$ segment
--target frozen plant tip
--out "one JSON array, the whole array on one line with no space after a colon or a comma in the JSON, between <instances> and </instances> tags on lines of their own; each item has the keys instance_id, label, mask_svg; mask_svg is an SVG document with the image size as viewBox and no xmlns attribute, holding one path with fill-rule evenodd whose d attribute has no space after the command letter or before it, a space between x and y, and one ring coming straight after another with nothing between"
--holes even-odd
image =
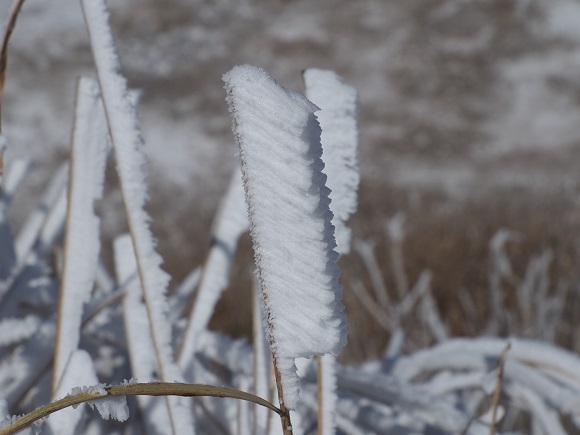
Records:
<instances>
[{"instance_id":1,"label":"frozen plant tip","mask_svg":"<svg viewBox=\"0 0 580 435\"><path fill-rule=\"evenodd\" d=\"M277 369L280 373L282 392L280 399L285 408L294 409L298 398L299 382L294 361L297 357L310 357L329 353L337 355L346 343L346 320L341 302L342 288L338 281L340 272L336 264L338 257L330 208L329 191L323 169L320 126L314 114L318 107L299 94L283 88L263 70L252 66L239 66L224 75L228 104L233 120L233 131L240 153L244 187L248 208L266 329Z\"/></svg>"}]
</instances>

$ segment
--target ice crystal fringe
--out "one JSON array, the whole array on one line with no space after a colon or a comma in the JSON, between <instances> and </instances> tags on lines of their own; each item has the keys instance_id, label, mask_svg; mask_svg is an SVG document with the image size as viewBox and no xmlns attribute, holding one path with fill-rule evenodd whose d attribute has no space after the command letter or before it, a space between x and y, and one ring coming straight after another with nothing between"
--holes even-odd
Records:
<instances>
[{"instance_id":1,"label":"ice crystal fringe","mask_svg":"<svg viewBox=\"0 0 580 435\"><path fill-rule=\"evenodd\" d=\"M126 397L122 396L116 396L118 397L102 398L86 402L90 407L97 410L103 419L107 420L112 419L119 421L126 421L129 416L129 411L126 400ZM89 387L76 387L71 390L71 395L76 395L84 393L96 394L104 397L109 396L105 388L105 384L97 384Z\"/></svg>"},{"instance_id":2,"label":"ice crystal fringe","mask_svg":"<svg viewBox=\"0 0 580 435\"><path fill-rule=\"evenodd\" d=\"M307 69L303 75L306 88L306 97L321 109L316 114L322 130L321 138L323 153L322 158L325 165L324 172L328 178L327 185L331 191L330 195L331 201L330 208L334 215L333 221L336 231L337 251L341 254L347 254L350 250L351 230L346 226L346 222L357 209L357 194L359 182L358 151L358 130L357 125L358 99L356 90L347 84L333 71L314 69Z\"/></svg>"},{"instance_id":3,"label":"ice crystal fringe","mask_svg":"<svg viewBox=\"0 0 580 435\"><path fill-rule=\"evenodd\" d=\"M80 390L77 385L92 385L98 383L97 377L90 354L83 350L73 350L71 354L67 356L66 364L63 368L63 373L60 379L56 390L53 395L55 399L63 397L72 390L76 391ZM78 433L77 426L83 417L84 407L82 404L74 408L67 408L60 411L49 416L47 423L50 429L51 433L62 435L73 435Z\"/></svg>"},{"instance_id":4,"label":"ice crystal fringe","mask_svg":"<svg viewBox=\"0 0 580 435\"><path fill-rule=\"evenodd\" d=\"M173 360L171 341L171 326L168 321L168 305L165 293L170 278L161 268L161 258L155 249L155 243L149 226L150 218L143 208L147 200L146 183L144 171L145 157L141 150L142 140L134 106L127 88L126 80L119 73L119 62L108 20L108 12L103 0L82 0L82 6L88 29L111 138L114 146L121 189L139 271L139 276L143 290L161 381L183 381L181 372ZM193 433L192 413L187 408L182 398L168 397L173 433Z\"/></svg>"},{"instance_id":5,"label":"ice crystal fringe","mask_svg":"<svg viewBox=\"0 0 580 435\"><path fill-rule=\"evenodd\" d=\"M330 200L321 158L320 127L314 113L318 108L301 95L286 89L273 80L264 70L250 66L239 66L223 76L227 93L227 100L233 120L233 132L239 149L261 295L270 345L281 375L284 405L291 410L296 406L299 385L294 359L329 353L338 354L346 342L346 322L341 301L342 289L338 281L340 273L336 264L338 257L329 207Z\"/></svg>"}]
</instances>

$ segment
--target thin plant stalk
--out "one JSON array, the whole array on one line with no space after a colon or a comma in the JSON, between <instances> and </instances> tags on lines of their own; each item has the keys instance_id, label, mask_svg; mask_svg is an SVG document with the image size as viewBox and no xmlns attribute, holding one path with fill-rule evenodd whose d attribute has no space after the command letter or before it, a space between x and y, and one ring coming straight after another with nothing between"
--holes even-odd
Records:
<instances>
[{"instance_id":1,"label":"thin plant stalk","mask_svg":"<svg viewBox=\"0 0 580 435\"><path fill-rule=\"evenodd\" d=\"M499 404L503 382L503 379L505 360L511 347L511 343L507 343L500 355L498 362L498 367L495 390L492 400L492 419L490 427L490 435L495 435L496 431L496 421L497 411Z\"/></svg>"},{"instance_id":2,"label":"thin plant stalk","mask_svg":"<svg viewBox=\"0 0 580 435\"><path fill-rule=\"evenodd\" d=\"M10 39L15 27L18 16L25 0L16 0L12 7L3 37L2 45L0 49L0 135L2 131L2 100L5 83L8 57L8 47Z\"/></svg>"},{"instance_id":3,"label":"thin plant stalk","mask_svg":"<svg viewBox=\"0 0 580 435\"><path fill-rule=\"evenodd\" d=\"M10 435L28 427L35 422L59 410L91 401L115 397L137 396L141 395L152 396L170 396L193 397L205 396L210 397L232 398L240 400L244 400L261 405L277 413L282 417L283 411L266 400L252 394L230 388L196 384L155 382L151 383L138 383L105 387L106 395L92 392L87 392L71 395L41 407L27 414L5 427L0 429L0 435Z\"/></svg>"}]
</instances>

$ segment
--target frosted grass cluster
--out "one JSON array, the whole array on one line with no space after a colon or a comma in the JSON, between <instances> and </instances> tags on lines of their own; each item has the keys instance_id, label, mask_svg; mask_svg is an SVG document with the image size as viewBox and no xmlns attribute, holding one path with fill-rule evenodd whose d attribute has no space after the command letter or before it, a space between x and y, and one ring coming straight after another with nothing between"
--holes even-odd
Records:
<instances>
[{"instance_id":1,"label":"frosted grass cluster","mask_svg":"<svg viewBox=\"0 0 580 435\"><path fill-rule=\"evenodd\" d=\"M86 400L100 412L87 412L87 406L67 407L43 420L43 432L62 435L140 432L150 435L180 435L193 432L268 435L280 432L280 419L285 434L441 433L488 434L492 433L577 434L580 427L580 359L578 355L535 340L491 338L454 339L430 291L430 272L425 270L411 287L402 261L403 219L399 214L386 225L398 299L384 282L380 269L383 259L375 257L374 242L355 240L354 247L369 274L372 294L361 281L350 284L354 294L391 339L383 357L354 368L343 366L333 357L344 344L346 334L336 258L349 251L349 230L344 224L356 207L358 172L356 160L356 92L331 71L307 70L304 76L308 99L279 85L265 71L249 66L236 68L224 77L242 162L243 186L237 169L213 226L214 243L203 265L192 265L192 272L169 296L164 293L168 277L162 272L149 227L150 218L143 208L147 195L143 155L135 108L121 73L103 0L83 0L99 82L83 79L78 89L71 161L54 174L41 199L15 235L5 212L31 166L23 160L7 161L0 196L0 416L7 418L0 426L3 435L46 414L29 411L72 392L82 395L57 401L57 407ZM532 258L522 279L515 274L504 246L510 235L504 231L492 238L490 292L494 301L488 328L473 334L495 334L509 316L509 332L555 341L555 334L570 326L563 293L549 294L551 252ZM223 289L230 285L230 271L240 235L247 231L249 209L262 295L253 308L254 343L209 330L207 324ZM131 235L115 235L115 274L109 273L97 241L101 236L93 201L99 197L108 156L105 131L107 125L112 139ZM269 358L265 334L269 337L284 392L279 409L274 405ZM503 280L515 286L518 312L514 313L503 302ZM294 358L322 354L315 364L299 359L301 388L299 401ZM478 309L466 292L460 301L468 319ZM133 375L146 382L166 377L167 383L137 385L129 393ZM131 417L122 394L138 394ZM497 411L488 406L496 391L503 399ZM174 383L183 370L186 380L210 385ZM167 394L203 395L196 398L154 397ZM405 356L406 344L425 348ZM67 267L57 266L54 252L61 253ZM122 427L103 418L129 419ZM172 353L185 342L179 361ZM257 408L232 396L266 406ZM30 412L22 419L8 414ZM238 389L255 393L254 400ZM56 305L61 323L56 328ZM503 417L500 428L492 426ZM405 327L412 322L412 335ZM498 372L504 372L498 387Z\"/></svg>"}]
</instances>

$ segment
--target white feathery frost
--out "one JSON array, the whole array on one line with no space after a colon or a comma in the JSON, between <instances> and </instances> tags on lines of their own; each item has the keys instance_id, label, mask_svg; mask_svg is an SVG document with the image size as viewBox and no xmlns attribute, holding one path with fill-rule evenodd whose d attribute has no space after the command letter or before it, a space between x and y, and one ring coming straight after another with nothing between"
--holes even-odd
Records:
<instances>
[{"instance_id":1,"label":"white feathery frost","mask_svg":"<svg viewBox=\"0 0 580 435\"><path fill-rule=\"evenodd\" d=\"M358 100L356 89L346 84L334 71L315 69L307 69L303 75L308 99L322 109L316 113L322 129L321 139L323 151L324 171L328 178L327 185L331 190L330 196L331 200L330 208L334 215L333 224L336 229L337 250L341 254L347 254L350 250L351 230L346 226L346 222L357 209L357 194L360 177L358 159L358 130L357 126Z\"/></svg>"},{"instance_id":2,"label":"white feathery frost","mask_svg":"<svg viewBox=\"0 0 580 435\"><path fill-rule=\"evenodd\" d=\"M328 177L327 184L331 191L330 195L331 201L330 208L334 215L333 224L336 229L337 250L341 255L350 253L351 232L346 223L357 207L357 192L360 178L358 160L357 93L355 89L347 84L333 71L314 69L307 69L303 75L307 97L322 109L316 113L322 129L321 139L323 151L324 171ZM336 433L336 406L338 399L336 388L336 358L332 355L323 355L319 365L320 374L319 405L321 409L319 423L323 435L328 435Z\"/></svg>"},{"instance_id":3,"label":"white feathery frost","mask_svg":"<svg viewBox=\"0 0 580 435\"><path fill-rule=\"evenodd\" d=\"M263 70L252 66L237 66L223 76L228 104L233 120L233 132L239 149L246 196L266 327L277 367L281 374L284 405L291 410L296 406L300 384L293 359L331 353L336 355L346 343L346 319L341 301L342 288L338 281L340 272L336 264L338 257L330 208L329 190L325 185L320 138L321 130L314 113L318 108L304 97L281 86Z\"/></svg>"},{"instance_id":4,"label":"white feathery frost","mask_svg":"<svg viewBox=\"0 0 580 435\"><path fill-rule=\"evenodd\" d=\"M97 377L91 356L85 350L74 350L67 359L65 369L54 393L54 398L59 399L67 395L71 390L80 392L84 391L77 385L92 385L98 383ZM84 411L84 406L82 403L80 406L70 407L50 415L47 423L52 434L73 435L78 432L78 425L82 419Z\"/></svg>"}]
</instances>

